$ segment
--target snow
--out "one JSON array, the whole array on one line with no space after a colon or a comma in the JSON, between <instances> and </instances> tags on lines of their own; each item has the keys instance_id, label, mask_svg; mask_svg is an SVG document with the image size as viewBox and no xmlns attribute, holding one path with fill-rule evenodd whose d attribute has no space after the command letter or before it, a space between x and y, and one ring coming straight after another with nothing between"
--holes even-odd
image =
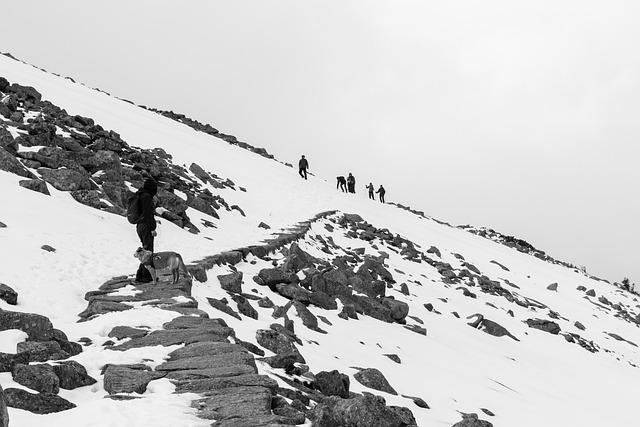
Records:
<instances>
[{"instance_id":1,"label":"snow","mask_svg":"<svg viewBox=\"0 0 640 427\"><path fill-rule=\"evenodd\" d=\"M197 236L161 220L155 249L180 252L187 264L210 255L263 241L278 233L327 210L359 214L375 227L386 228L418 244L423 252L435 245L442 253L442 260L458 268L462 265L454 252L514 293L539 301L563 317L557 320L563 331L577 333L601 347L601 352L591 353L558 337L527 327L524 318L548 318L548 310L521 307L470 287L477 299L466 298L456 285L445 285L437 271L426 264L408 261L378 241L379 250L390 254L386 264L397 282L409 285L410 296L389 288L387 293L409 304L410 314L424 321L426 336L364 316L356 320L342 320L337 312L308 307L314 314L324 316L333 325L318 322L327 335L306 329L291 309L289 313L304 344L298 348L313 372L336 369L351 376L351 391L371 391L352 378L358 367L374 367L382 371L399 395L382 394L390 405L409 406L420 426L450 426L461 419L460 412L473 412L497 426L637 425L635 388L640 381L640 350L629 343L611 338L607 333L614 333L639 344L638 326L616 318L614 310L600 307L575 288L581 285L638 314L638 298L574 270L540 260L472 234L379 202L368 201L364 192L352 196L335 190L333 178L300 180L297 171L120 100L0 55L0 75L13 82L35 87L47 99L71 113L93 118L97 123L120 134L132 147L161 148L173 156L174 163L188 166L193 162L247 190L217 189L212 192L241 207L247 216L221 209L219 221L193 210L187 211L195 225L203 218L214 222L217 228L203 228ZM114 276L134 274L138 264L132 253L140 245L134 229L124 218L81 205L68 194L49 187L50 197L18 186L19 176L0 171L0 221L8 226L0 229L0 280L20 293L17 307L0 301L0 309L43 314L75 341L85 336L92 341L76 359L98 380L95 385L59 393L77 405L74 409L45 417L9 407L11 427L46 424L52 426L203 426L211 423L197 418L190 406L191 394L172 395L173 386L166 379L151 382L145 394L129 401L112 401L104 390L99 369L107 363L161 363L176 346L112 351L103 346L112 328L118 325L159 327L179 314L137 304L134 310L107 314L79 324L77 315L88 306L83 296ZM229 323L240 339L255 343L255 331L274 323L270 309L256 307L260 318L239 320L213 309L205 299L227 297L215 276L232 271L224 265L209 270L207 283L194 282L192 293L202 310ZM315 257L326 258L314 236L331 237L340 248L365 248L367 254L379 254L369 243L348 238L331 218L315 223L301 245ZM267 297L282 306L287 300L250 280L260 269L271 267L270 262L251 257L238 267L244 274L243 288ZM467 316L479 313L507 328L519 341L494 337L467 326ZM13 330L0 332L0 351L13 353L26 334ZM432 409L422 409L400 395L422 397ZM0 373L2 388L19 387L8 373ZM397 354L403 363L397 364L383 354ZM261 373L272 374L271 367L258 363ZM129 296L135 291L127 286L118 292ZM546 288L554 281L559 284L556 293ZM40 248L46 243L57 250L51 253ZM269 224L271 231L257 227L260 221ZM577 320L587 328L583 332L573 325ZM494 417L482 413L482 407L494 412ZM424 303L432 303L435 311L426 310ZM508 280L520 288L516 289L503 284ZM325 223L337 228L329 233ZM507 272L491 260L508 267ZM409 317L408 324L420 324Z\"/></svg>"}]
</instances>

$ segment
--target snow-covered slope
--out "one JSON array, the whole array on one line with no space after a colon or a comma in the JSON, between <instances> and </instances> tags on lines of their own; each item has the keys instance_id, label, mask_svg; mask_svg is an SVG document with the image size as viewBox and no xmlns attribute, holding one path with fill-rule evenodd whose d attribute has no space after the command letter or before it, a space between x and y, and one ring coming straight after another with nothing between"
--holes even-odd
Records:
<instances>
[{"instance_id":1,"label":"snow-covered slope","mask_svg":"<svg viewBox=\"0 0 640 427\"><path fill-rule=\"evenodd\" d=\"M309 330L295 317L296 333L304 344L298 348L313 373L336 369L351 376L351 391L368 391L383 395L389 405L409 406L420 426L450 426L460 420L460 413L477 413L497 426L637 425L635 386L640 380L639 326L631 321L640 311L636 296L570 268L552 264L481 237L390 205L368 200L363 191L353 196L335 190L334 181L311 176L305 182L293 169L106 94L0 55L0 75L10 81L34 87L48 100L72 113L92 118L104 128L116 131L130 146L164 149L177 165L196 163L247 190L218 189L228 203L241 206L246 217L235 211L223 212L215 227L194 234L162 220L155 250L179 251L187 263L224 251L258 243L323 211L336 210L336 215L317 221L299 246L314 256L328 261L362 247L368 255L389 254L386 264L396 283L386 293L409 305L407 324L427 328L426 336L394 323L387 323L365 316L348 320L338 317L339 310L308 309L329 321L319 325L327 334ZM77 323L79 313L87 307L84 295L114 276L133 273L138 266L132 255L139 243L133 227L124 218L79 204L67 193L50 188L51 197L18 186L21 177L0 170L0 221L7 226L0 229L0 281L19 292L19 304L13 307L0 300L0 309L44 314L73 341L86 336L94 342L76 357L97 380L104 363L134 363L149 359L159 363L169 350L158 348L153 353L131 350L118 355L102 346L113 325L138 325L142 315L149 325L160 325L178 314L142 307L127 312L107 314L89 322ZM169 380L154 381L142 399L123 402L106 399L100 379L96 385L60 393L79 407L53 415L41 416L10 408L11 426L48 425L209 425L195 417L189 406L190 395L172 396ZM448 263L455 274L474 268L515 296L511 299L481 291L478 278L449 281L430 263L409 261L398 248L382 240L363 241L338 224L343 213L356 213L379 230L385 228L415 244L418 252L439 263ZM240 320L211 308L206 297L227 297L215 276L231 272L227 265L212 268L205 283L194 282L193 294L209 316L223 318L242 340L255 343L255 331L274 323L270 309L258 308L259 318ZM253 283L251 277L283 257L276 252L269 261L253 257L235 267L245 275L244 287L283 306L287 299ZM379 368L400 395L396 396L368 389L352 378L358 368ZM506 328L516 339L493 336L467 325L476 312ZM0 352L12 353L25 334L13 330L0 332ZM527 326L528 319L554 320L563 332L555 335ZM571 332L599 351L592 352L565 338ZM0 373L2 388L19 387L8 373ZM420 408L401 395L422 397L431 409ZM330 237L335 242L330 255L320 249ZM398 365L384 354L395 354L402 360ZM259 366L263 373L276 373L267 365ZM44 244L55 247L55 253L40 249ZM271 231L258 227L260 221L270 225ZM192 219L204 215L189 209ZM591 298L580 287L596 291ZM434 246L441 254L425 252ZM409 294L400 292L404 282ZM557 282L556 291L547 287Z\"/></svg>"}]
</instances>

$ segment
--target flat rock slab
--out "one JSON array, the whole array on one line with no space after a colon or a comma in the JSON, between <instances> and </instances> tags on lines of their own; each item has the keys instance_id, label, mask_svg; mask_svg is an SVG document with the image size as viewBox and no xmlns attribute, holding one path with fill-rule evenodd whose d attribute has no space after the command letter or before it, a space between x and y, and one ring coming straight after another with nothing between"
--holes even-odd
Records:
<instances>
[{"instance_id":1,"label":"flat rock slab","mask_svg":"<svg viewBox=\"0 0 640 427\"><path fill-rule=\"evenodd\" d=\"M248 418L261 415L270 415L272 395L269 389L262 387L236 387L220 391L207 393L207 397L193 401L191 405L199 410L198 417L206 419L214 419L219 421L230 418Z\"/></svg>"},{"instance_id":2,"label":"flat rock slab","mask_svg":"<svg viewBox=\"0 0 640 427\"><path fill-rule=\"evenodd\" d=\"M214 368L245 365L255 369L255 361L252 354L247 352L235 352L230 353L206 356L199 356L188 358L184 358L173 361L166 362L156 367L157 371L178 371L204 369L209 369Z\"/></svg>"},{"instance_id":3,"label":"flat rock slab","mask_svg":"<svg viewBox=\"0 0 640 427\"><path fill-rule=\"evenodd\" d=\"M226 342L199 342L187 345L174 351L169 354L169 361L173 361L181 359L203 356L210 356L231 353L248 353L246 349L239 345Z\"/></svg>"},{"instance_id":4,"label":"flat rock slab","mask_svg":"<svg viewBox=\"0 0 640 427\"><path fill-rule=\"evenodd\" d=\"M271 390L276 391L278 387L278 383L274 380L264 375L252 374L239 376L222 378L216 378L186 381L174 381L176 388L175 392L194 392L198 393L235 387L263 387Z\"/></svg>"},{"instance_id":5,"label":"flat rock slab","mask_svg":"<svg viewBox=\"0 0 640 427\"><path fill-rule=\"evenodd\" d=\"M141 338L137 338L117 346L110 347L111 350L117 350L122 351L134 348L148 347L160 345L165 346L211 341L216 342L227 342L227 335L221 335L198 329L186 329L184 330L157 330L150 333L146 336Z\"/></svg>"},{"instance_id":6,"label":"flat rock slab","mask_svg":"<svg viewBox=\"0 0 640 427\"><path fill-rule=\"evenodd\" d=\"M163 372L157 372L146 370L134 369L124 366L111 365L106 370L104 374L104 389L111 395L121 393L144 393L149 382L161 378L167 375Z\"/></svg>"},{"instance_id":7,"label":"flat rock slab","mask_svg":"<svg viewBox=\"0 0 640 427\"><path fill-rule=\"evenodd\" d=\"M203 328L223 331L227 331L231 330L223 320L219 319L213 319L190 316L181 316L163 324L163 329L186 329Z\"/></svg>"},{"instance_id":8,"label":"flat rock slab","mask_svg":"<svg viewBox=\"0 0 640 427\"><path fill-rule=\"evenodd\" d=\"M183 381L186 380L194 380L210 378L221 378L242 375L252 374L257 373L253 367L246 365L242 365L240 366L232 366L201 369L194 369L174 371L168 371L166 378L173 380Z\"/></svg>"},{"instance_id":9,"label":"flat rock slab","mask_svg":"<svg viewBox=\"0 0 640 427\"><path fill-rule=\"evenodd\" d=\"M284 425L296 425L295 421L278 415L259 415L251 417L233 418L224 419L211 424L212 427L281 427Z\"/></svg>"},{"instance_id":10,"label":"flat rock slab","mask_svg":"<svg viewBox=\"0 0 640 427\"><path fill-rule=\"evenodd\" d=\"M4 397L7 407L17 408L38 414L46 414L64 411L77 407L73 403L57 395L49 393L43 393L33 394L21 389L9 388L4 391Z\"/></svg>"}]
</instances>

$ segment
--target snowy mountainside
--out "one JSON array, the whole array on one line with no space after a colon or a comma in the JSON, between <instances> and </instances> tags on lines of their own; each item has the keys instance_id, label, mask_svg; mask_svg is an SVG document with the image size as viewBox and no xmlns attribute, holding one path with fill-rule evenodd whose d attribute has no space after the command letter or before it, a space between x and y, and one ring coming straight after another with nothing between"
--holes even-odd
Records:
<instances>
[{"instance_id":1,"label":"snowy mountainside","mask_svg":"<svg viewBox=\"0 0 640 427\"><path fill-rule=\"evenodd\" d=\"M300 311L288 311L301 345L297 346L311 373L336 370L349 376L352 393L372 392L383 396L388 404L410 408L419 426L452 426L465 413L476 413L496 426L635 424L636 420L633 387L640 378L637 296L563 265L554 264L474 234L398 208L367 200L363 195L342 194L320 179L301 180L294 170L158 114L0 55L0 77L35 88L48 100L72 113L84 116L117 133L131 146L166 150L176 164L187 168L193 162L247 190L204 186L244 211L221 211L219 220L191 208L186 210L194 225L210 220L216 227L201 227L197 235L162 219L155 249L179 251L188 264L214 254L258 244L323 211L337 212L314 222L297 246L318 261L313 267L296 272L302 289L313 289L312 276L330 273L344 275L351 300L336 297L336 310L306 305L318 322L316 328L307 327ZM100 370L105 363L113 363L114 353L103 346L113 326L160 325L178 314L142 307L78 323L78 314L87 307L83 296L114 276L132 274L138 266L132 254L139 243L132 226L120 215L81 205L66 192L49 187L50 197L18 186L22 177L0 170L0 191L4 198L0 211L0 257L3 261L0 280L19 292L17 307L0 300L0 309L43 314L75 341L87 336L92 343L75 357L98 382L92 386L60 393L78 407L45 417L49 425L209 425L194 417L187 395L173 395L170 381L161 379L140 398L126 403L106 400ZM238 311L237 305L221 287L217 276L242 271L243 292L272 300L276 306L286 306L291 299L280 285L269 286L260 279L261 272L282 265L288 255L286 249L260 257L250 255L236 265L215 265L207 273L207 281L193 283L192 295L211 318L221 318L235 330L238 338L258 346L255 333L274 324L273 309L254 305L258 318L228 315L212 307L208 298L231 300L228 305ZM380 277L385 297L406 305L409 314L389 319L387 311L366 311L364 299L355 316L344 316L346 303L367 294L354 284L368 258L380 263L391 277ZM398 395L367 388L355 378L361 368L378 368ZM117 356L120 363L161 362L169 350L159 348L150 353L130 350ZM44 417L9 407L10 426L35 425ZM1 352L12 353L25 334L10 330L0 332ZM258 361L260 372L282 382L288 373ZM0 374L2 388L20 387L7 372ZM429 408L414 405L413 396L424 400ZM40 249L44 244L55 247L55 253ZM264 221L271 230L257 226ZM97 419L95 413L109 414Z\"/></svg>"}]
</instances>

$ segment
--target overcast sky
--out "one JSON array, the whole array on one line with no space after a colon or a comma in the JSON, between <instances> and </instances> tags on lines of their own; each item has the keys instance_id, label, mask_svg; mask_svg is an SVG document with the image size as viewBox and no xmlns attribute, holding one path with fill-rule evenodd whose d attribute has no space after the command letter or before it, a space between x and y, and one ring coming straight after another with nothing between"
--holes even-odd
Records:
<instances>
[{"instance_id":1,"label":"overcast sky","mask_svg":"<svg viewBox=\"0 0 640 427\"><path fill-rule=\"evenodd\" d=\"M311 171L333 184L337 175L354 172L361 197L368 182L387 188L387 200L403 203L452 224L484 226L525 239L554 257L585 267L591 273L617 282L626 276L640 285L637 177L640 125L640 1L538 0L534 2L471 0L429 2L400 0L326 1L281 0L277 1L148 1L112 0L104 2L38 0L4 3L0 28L0 49L26 62L143 105L180 112L270 152L283 161L295 164L302 153L309 159Z\"/></svg>"}]
</instances>

